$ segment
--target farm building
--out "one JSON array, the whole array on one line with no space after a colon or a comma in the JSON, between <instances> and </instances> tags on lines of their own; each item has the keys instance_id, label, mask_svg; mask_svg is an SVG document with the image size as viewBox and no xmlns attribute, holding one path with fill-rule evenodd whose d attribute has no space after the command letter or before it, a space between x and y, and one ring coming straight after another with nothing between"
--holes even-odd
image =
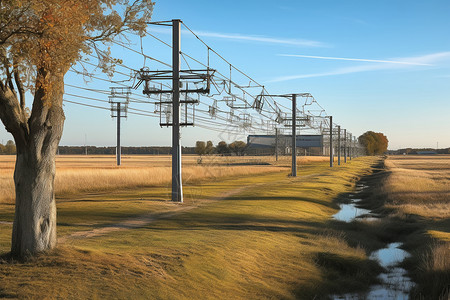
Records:
<instances>
[{"instance_id":1,"label":"farm building","mask_svg":"<svg viewBox=\"0 0 450 300\"><path fill-rule=\"evenodd\" d=\"M255 155L269 155L274 153L276 145L278 145L278 153L282 155L286 155L291 153L292 139L292 135L249 135L247 138L247 153ZM298 135L296 138L297 153L301 155L303 154L312 155L321 155L322 153L324 144L322 135Z\"/></svg>"}]
</instances>

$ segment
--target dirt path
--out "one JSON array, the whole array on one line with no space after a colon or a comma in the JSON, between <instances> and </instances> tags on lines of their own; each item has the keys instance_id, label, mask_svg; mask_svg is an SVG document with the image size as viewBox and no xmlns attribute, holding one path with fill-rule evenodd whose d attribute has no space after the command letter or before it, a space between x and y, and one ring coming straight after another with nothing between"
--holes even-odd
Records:
<instances>
[{"instance_id":1,"label":"dirt path","mask_svg":"<svg viewBox=\"0 0 450 300\"><path fill-rule=\"evenodd\" d=\"M102 236L113 232L127 230L142 227L161 219L167 219L188 211L211 202L224 200L239 194L248 189L268 184L265 182L256 184L244 186L224 192L221 196L210 199L198 199L200 200L198 204L185 205L177 205L177 207L167 212L153 213L141 215L131 219L127 219L115 224L112 224L91 230L75 232L64 237L58 238L58 243L66 243L71 240ZM309 174L311 175L301 176L302 180L303 179L317 175L318 174ZM288 178L274 182L271 184L291 180ZM12 222L8 222L0 221L0 224L12 225Z\"/></svg>"},{"instance_id":2,"label":"dirt path","mask_svg":"<svg viewBox=\"0 0 450 300\"><path fill-rule=\"evenodd\" d=\"M101 236L113 232L132 229L142 227L152 223L157 220L169 218L179 215L182 213L189 211L202 205L201 203L196 205L184 206L180 205L174 209L168 212L146 214L114 224L112 224L107 226L86 231L79 231L58 239L58 243L65 243L72 239L81 239ZM212 201L219 201L224 200L240 193L248 189L266 184L265 182L256 184L245 186L227 191L220 196L210 199L200 199L203 200L207 200L209 204ZM202 201L204 206L205 201Z\"/></svg>"}]
</instances>

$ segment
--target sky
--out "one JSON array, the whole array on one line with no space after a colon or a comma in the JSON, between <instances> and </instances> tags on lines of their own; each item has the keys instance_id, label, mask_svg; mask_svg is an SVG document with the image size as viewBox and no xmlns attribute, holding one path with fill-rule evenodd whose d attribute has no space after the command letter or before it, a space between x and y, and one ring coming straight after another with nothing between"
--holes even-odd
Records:
<instances>
[{"instance_id":1,"label":"sky","mask_svg":"<svg viewBox=\"0 0 450 300\"><path fill-rule=\"evenodd\" d=\"M450 1L300 1L288 0L270 1L156 0L153 15L153 21L180 19L210 46L235 66L263 85L273 94L310 92L336 123L358 136L369 130L385 133L389 140L389 149L412 147L441 148L450 147ZM114 146L116 141L116 122L107 110L65 103L66 120L64 133L60 145L79 145ZM159 119L130 114L122 123L122 146L167 146L171 144L171 128L159 128ZM75 87L80 86L108 90L110 84L69 72L65 77L66 91L65 99L107 107L104 103L90 102L66 94L99 97ZM182 146L193 146L196 140L212 140L216 145L220 140L245 139L245 134L228 136L222 132L212 131L196 127L182 128ZM138 38L130 37L130 48L170 63L170 49L152 39L143 38L142 45ZM132 58L131 52L115 46L112 50L113 54L123 59L132 69L138 69L145 65L151 69L164 68L138 55ZM182 51L204 61L207 55L204 47L191 35L183 31L181 38ZM170 42L170 31L154 25L150 32L164 41ZM1 126L0 140L4 143L13 137ZM152 111L154 107L150 104L135 104L135 108ZM121 74L115 74L113 80L119 80ZM122 69L123 77L131 71ZM109 100L105 94L102 100Z\"/></svg>"}]
</instances>

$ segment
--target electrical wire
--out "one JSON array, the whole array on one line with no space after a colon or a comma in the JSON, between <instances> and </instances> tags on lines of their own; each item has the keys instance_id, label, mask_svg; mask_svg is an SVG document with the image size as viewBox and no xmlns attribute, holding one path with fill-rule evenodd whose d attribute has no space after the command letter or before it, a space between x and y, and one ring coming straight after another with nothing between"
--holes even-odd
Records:
<instances>
[{"instance_id":1,"label":"electrical wire","mask_svg":"<svg viewBox=\"0 0 450 300\"><path fill-rule=\"evenodd\" d=\"M197 98L202 100L197 106L191 105L186 105L186 109L182 111L181 116L185 118L194 117L198 126L206 129L217 130L225 125L230 129L261 130L265 131L276 126L276 118L281 118L281 122L289 121L290 108L275 100L270 94L265 87L231 63L207 44L192 30L185 24L181 22L184 27L198 40L206 47L207 55L207 64L180 50L180 55L189 70L193 71L188 61L190 60L209 70L211 61L210 53L214 54L221 60L229 66L230 72L229 76L224 75L221 71L215 70L211 82L218 94L202 95ZM311 130L319 130L324 123L330 127L327 116L321 116L327 113L312 95L306 93L304 103L297 106L297 115L313 119L307 124ZM93 73L89 73L83 64L97 68L101 66L88 61L81 61L82 72L74 68L70 68L71 72L94 79L125 87L130 87L130 82L135 79L138 71L121 62L115 64L121 68L130 70L130 75L115 69L114 73L125 76L126 80L114 80L98 77ZM160 98L145 96L131 92L129 99L129 103L152 104L159 106L159 110L151 111L129 107L130 113L153 117L163 117L163 107L171 107ZM115 41L113 43L144 58L144 67L147 58L170 68L171 64L145 54L142 38L140 36L140 51L135 50L124 43ZM110 91L66 84L66 86L104 95L111 95ZM231 95L236 103L234 108L232 104L223 109L225 98L219 100L212 98L223 94ZM232 70L250 80L248 85L238 84L232 77ZM66 93L67 96L98 102L110 103L110 101L70 93ZM172 46L146 30L146 35L172 49ZM88 106L93 108L110 109L93 105L80 103L65 98L65 102ZM169 84L151 80L150 83L158 84L168 89L172 89ZM256 89L261 89L259 94L253 94L247 89ZM233 88L241 92L242 96L230 93ZM305 106L311 106L316 105L319 109L310 109L305 111ZM188 108L196 112L195 116L187 115ZM97 53L101 56L107 54L96 48ZM186 95L184 99L194 101L193 97ZM255 107L256 101L261 101L261 107ZM233 114L237 116L242 115L242 119L232 118ZM89 54L94 58L99 59L96 55ZM258 123L253 122L254 119L259 119ZM166 22L158 22L159 26ZM207 100L212 101L208 105Z\"/></svg>"}]
</instances>

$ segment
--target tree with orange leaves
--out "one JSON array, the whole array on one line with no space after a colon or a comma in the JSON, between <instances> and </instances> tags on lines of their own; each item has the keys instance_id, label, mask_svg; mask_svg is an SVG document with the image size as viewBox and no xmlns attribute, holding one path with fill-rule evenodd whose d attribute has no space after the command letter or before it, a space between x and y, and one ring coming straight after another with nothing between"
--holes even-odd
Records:
<instances>
[{"instance_id":1,"label":"tree with orange leaves","mask_svg":"<svg viewBox=\"0 0 450 300\"><path fill-rule=\"evenodd\" d=\"M0 0L0 118L8 132L13 135L17 149L14 177L16 196L16 206L12 237L11 255L22 258L51 249L56 245L56 210L54 193L55 157L58 145L62 135L65 117L62 105L64 90L64 76L71 66L77 62L83 54L89 54L99 44L104 44L112 41L127 31L141 35L145 34L146 23L150 20L154 3L148 0L12 0L6 1ZM116 61L106 53L99 57L103 71L109 71ZM32 96L32 109L27 108L25 98L28 90Z\"/></svg>"},{"instance_id":2,"label":"tree with orange leaves","mask_svg":"<svg viewBox=\"0 0 450 300\"><path fill-rule=\"evenodd\" d=\"M367 131L358 138L359 143L365 148L365 151L367 155L380 155L386 152L388 147L388 140L386 136L382 133L378 133L371 131Z\"/></svg>"}]
</instances>

